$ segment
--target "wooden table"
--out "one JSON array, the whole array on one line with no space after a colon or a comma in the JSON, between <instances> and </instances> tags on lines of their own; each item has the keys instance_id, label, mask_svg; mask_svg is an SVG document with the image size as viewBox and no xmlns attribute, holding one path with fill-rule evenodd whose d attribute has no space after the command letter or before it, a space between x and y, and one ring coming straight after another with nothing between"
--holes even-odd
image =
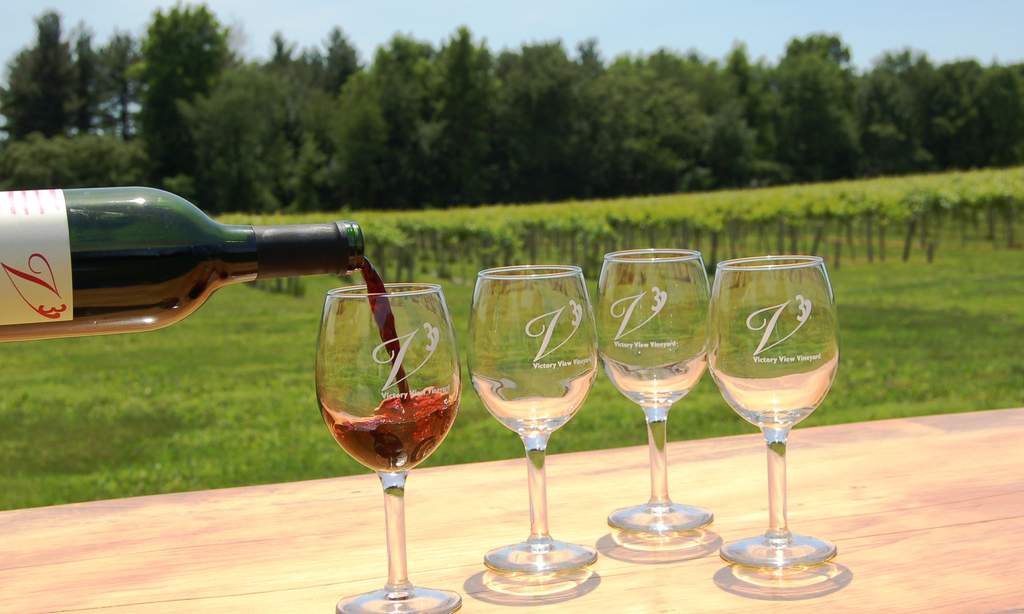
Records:
<instances>
[{"instance_id":1,"label":"wooden table","mask_svg":"<svg viewBox=\"0 0 1024 614\"><path fill-rule=\"evenodd\" d=\"M637 556L611 542L604 517L612 508L644 500L648 487L646 449L633 448L555 455L549 459L549 501L554 536L600 547L602 554L590 577L566 594L543 597L537 609L555 612L793 611L928 611L1003 612L1024 607L1024 408L800 429L792 434L790 452L790 527L835 541L840 551L831 578L804 591L746 591L714 553L691 560L658 564L626 562ZM386 568L381 491L374 475L114 500L0 513L0 612L331 612L338 597L380 587ZM411 475L407 497L410 566L414 583L462 591L465 612L517 611L524 599L491 589L480 560L486 548L525 538L528 519L524 460L514 460L418 470ZM765 460L760 435L671 443L671 486L674 499L710 507L717 514L713 532L728 540L760 532L766 520Z\"/></svg>"}]
</instances>

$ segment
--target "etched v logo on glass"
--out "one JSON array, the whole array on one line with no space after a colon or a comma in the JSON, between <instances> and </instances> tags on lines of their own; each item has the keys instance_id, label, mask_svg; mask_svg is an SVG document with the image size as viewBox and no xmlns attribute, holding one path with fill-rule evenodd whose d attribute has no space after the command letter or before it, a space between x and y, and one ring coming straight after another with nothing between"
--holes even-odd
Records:
<instances>
[{"instance_id":1,"label":"etched v logo on glass","mask_svg":"<svg viewBox=\"0 0 1024 614\"><path fill-rule=\"evenodd\" d=\"M621 320L619 327L613 340L618 341L623 337L643 327L661 313L667 303L668 297L667 292L654 285L649 292L644 292L617 300L610 305L609 312L612 317ZM651 313L644 319L637 324L627 329L633 318L634 312L647 294L652 295L653 303L650 308Z\"/></svg>"},{"instance_id":2,"label":"etched v logo on glass","mask_svg":"<svg viewBox=\"0 0 1024 614\"><path fill-rule=\"evenodd\" d=\"M394 340L382 343L376 346L372 353L373 360L378 364L391 364L391 370L385 384L381 389L382 393L388 389L406 380L422 368L435 353L440 339L440 332L438 328L426 322L423 326L397 338L400 347L397 354L386 346L394 343ZM426 344L424 348L426 354L416 367L404 371L404 377L396 378L402 369L406 354L413 345L412 341L421 330L425 331L426 337Z\"/></svg>"},{"instance_id":3,"label":"etched v logo on glass","mask_svg":"<svg viewBox=\"0 0 1024 614\"><path fill-rule=\"evenodd\" d=\"M536 362L547 356L561 347L573 337L579 328L583 318L583 308L576 300L570 300L567 304L559 308L536 317L527 322L524 328L524 332L528 337L535 338L542 337L542 342L532 362ZM571 331L555 345L551 347L553 336L559 322L568 307L571 319Z\"/></svg>"},{"instance_id":4,"label":"etched v logo on glass","mask_svg":"<svg viewBox=\"0 0 1024 614\"><path fill-rule=\"evenodd\" d=\"M755 357L768 350L780 345L794 335L810 318L813 306L811 301L798 293L794 298L779 304L757 310L751 313L746 320L746 325L749 330L757 332L764 331L758 345L753 354ZM798 311L796 318L797 324L791 331L781 338L769 344L769 340L779 324L780 319L788 306L795 301ZM760 324L755 324L755 319L761 316Z\"/></svg>"}]
</instances>

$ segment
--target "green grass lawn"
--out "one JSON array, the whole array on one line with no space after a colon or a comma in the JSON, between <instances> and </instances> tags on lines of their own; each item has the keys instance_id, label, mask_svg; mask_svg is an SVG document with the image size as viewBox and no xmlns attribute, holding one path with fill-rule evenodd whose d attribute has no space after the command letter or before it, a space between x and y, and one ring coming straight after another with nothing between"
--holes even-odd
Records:
<instances>
[{"instance_id":1,"label":"green grass lawn","mask_svg":"<svg viewBox=\"0 0 1024 614\"><path fill-rule=\"evenodd\" d=\"M314 395L313 360L322 293L337 281L323 278L306 281L303 298L243 287L225 288L185 323L154 333L0 345L0 360L4 381L0 400L0 509L134 495L336 476L365 471L336 446L321 421ZM890 261L884 264L845 261L832 276L840 307L842 361L832 393L805 425L821 424L1024 405L1024 251L994 250L981 244L964 251L947 242L932 263ZM643 444L645 436L641 411L619 395L602 375L579 415L552 438L551 452ZM490 418L467 383L461 413L450 436L428 462L428 466L520 456L522 447L517 437ZM701 438L754 431L723 402L707 374L692 395L678 404L669 423L671 439ZM443 282L460 341L465 342L471 290L469 283Z\"/></svg>"}]
</instances>

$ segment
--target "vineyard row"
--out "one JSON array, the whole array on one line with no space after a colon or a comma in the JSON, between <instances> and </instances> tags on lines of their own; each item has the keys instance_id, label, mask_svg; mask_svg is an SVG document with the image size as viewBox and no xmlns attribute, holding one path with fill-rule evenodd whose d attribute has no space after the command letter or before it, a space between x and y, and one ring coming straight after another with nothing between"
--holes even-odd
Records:
<instances>
[{"instance_id":1,"label":"vineyard row","mask_svg":"<svg viewBox=\"0 0 1024 614\"><path fill-rule=\"evenodd\" d=\"M760 253L807 253L825 256L834 269L849 259L865 259L870 262L919 256L931 261L938 249L953 242L988 241L1001 248L1020 247L1016 226L1024 205L1024 168L1012 168L726 191L548 204L491 206L397 212L355 211L342 214L361 223L367 236L367 252L391 280L414 279L420 272L464 279L484 267L525 262L570 262L582 265L590 276L597 273L604 252L641 247L685 247L702 250L709 266L722 259ZM291 223L328 220L340 214L316 214L257 216L239 214L222 216L222 222Z\"/></svg>"}]
</instances>

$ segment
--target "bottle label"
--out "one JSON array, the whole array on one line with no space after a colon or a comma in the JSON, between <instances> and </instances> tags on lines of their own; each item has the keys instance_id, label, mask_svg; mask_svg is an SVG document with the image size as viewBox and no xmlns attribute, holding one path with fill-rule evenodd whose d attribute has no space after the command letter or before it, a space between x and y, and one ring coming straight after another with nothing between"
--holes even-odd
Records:
<instances>
[{"instance_id":1,"label":"bottle label","mask_svg":"<svg viewBox=\"0 0 1024 614\"><path fill-rule=\"evenodd\" d=\"M68 220L63 191L59 190L0 192L0 325L54 322L73 320L73 291Z\"/></svg>"}]
</instances>

